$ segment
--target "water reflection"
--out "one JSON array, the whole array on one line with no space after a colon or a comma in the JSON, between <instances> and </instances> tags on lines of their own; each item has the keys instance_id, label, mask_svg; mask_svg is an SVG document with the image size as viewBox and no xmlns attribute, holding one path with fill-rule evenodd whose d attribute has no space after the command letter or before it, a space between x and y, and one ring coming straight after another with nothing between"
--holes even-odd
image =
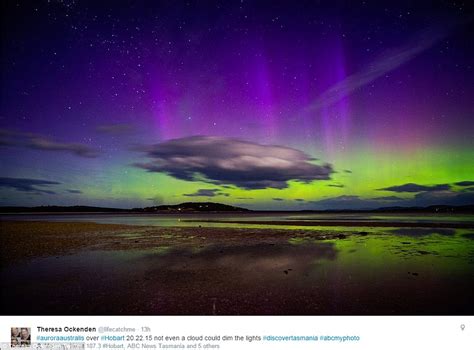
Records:
<instances>
[{"instance_id":1,"label":"water reflection","mask_svg":"<svg viewBox=\"0 0 474 350\"><path fill-rule=\"evenodd\" d=\"M259 274L274 271L284 271L281 269L302 269L306 270L311 264L321 259L334 260L338 256L333 242L320 242L319 243L299 245L295 246L282 244L277 245L273 244L263 244L240 246L210 246L197 250L175 248L167 251L165 255L158 256L156 255L148 254L139 259L146 259L150 264L159 268L165 268L171 270L188 270L227 269L247 274Z\"/></svg>"},{"instance_id":2,"label":"water reflection","mask_svg":"<svg viewBox=\"0 0 474 350\"><path fill-rule=\"evenodd\" d=\"M199 249L168 248L157 252L157 246L151 250L137 251L89 251L67 256L40 258L0 270L0 279L20 288L11 288L3 290L1 301L2 310L8 313L23 314L83 314L90 310L94 313L114 314L119 313L162 313L193 314L193 310L200 314L216 312L215 300L225 301L229 304L227 313L252 313L248 307L256 308L263 295L271 311L276 309L269 297L274 291L291 285L302 292L311 284L301 278L310 276L318 262L335 261L338 255L335 245L329 242L319 243L294 246L290 244L261 244L242 246L210 246ZM247 308L240 308L242 294L249 297ZM28 303L32 295L42 303ZM14 298L15 304L7 303Z\"/></svg>"}]
</instances>

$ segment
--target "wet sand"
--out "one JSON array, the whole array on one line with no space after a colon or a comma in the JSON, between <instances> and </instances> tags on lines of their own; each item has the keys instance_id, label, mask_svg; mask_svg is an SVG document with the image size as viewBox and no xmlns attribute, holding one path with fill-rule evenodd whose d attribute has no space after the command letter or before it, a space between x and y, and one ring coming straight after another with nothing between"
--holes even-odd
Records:
<instances>
[{"instance_id":1,"label":"wet sand","mask_svg":"<svg viewBox=\"0 0 474 350\"><path fill-rule=\"evenodd\" d=\"M429 229L423 228L358 231L286 229L194 227L160 227L61 222L4 222L0 223L1 258L0 279L2 285L0 305L3 314L161 314L214 315L263 314L277 315L384 314L473 314L472 294L474 283L474 241L470 230Z\"/></svg>"}]
</instances>

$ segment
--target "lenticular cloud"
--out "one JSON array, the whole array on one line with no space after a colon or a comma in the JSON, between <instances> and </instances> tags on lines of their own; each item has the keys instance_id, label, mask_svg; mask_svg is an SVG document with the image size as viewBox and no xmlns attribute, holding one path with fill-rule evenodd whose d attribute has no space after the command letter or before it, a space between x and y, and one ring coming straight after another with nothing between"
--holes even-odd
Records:
<instances>
[{"instance_id":1,"label":"lenticular cloud","mask_svg":"<svg viewBox=\"0 0 474 350\"><path fill-rule=\"evenodd\" d=\"M318 165L312 162L316 160L299 150L283 146L273 145L265 145L237 139L211 136L193 136L168 141L150 146L144 147L140 150L145 152L150 161L134 165L152 172L165 173L180 180L193 181L198 180L221 185L232 185L246 189L252 189L275 188L280 189L288 187L288 181L295 181L307 183L316 180L328 180L333 170L331 164Z\"/></svg>"}]
</instances>

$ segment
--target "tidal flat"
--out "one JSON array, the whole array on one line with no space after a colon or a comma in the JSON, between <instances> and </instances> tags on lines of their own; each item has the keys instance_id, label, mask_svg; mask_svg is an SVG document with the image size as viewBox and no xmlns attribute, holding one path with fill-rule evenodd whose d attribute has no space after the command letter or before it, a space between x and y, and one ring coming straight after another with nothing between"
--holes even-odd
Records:
<instances>
[{"instance_id":1,"label":"tidal flat","mask_svg":"<svg viewBox=\"0 0 474 350\"><path fill-rule=\"evenodd\" d=\"M81 315L87 314L98 315L307 315L393 315L472 314L474 310L472 295L474 288L474 230L469 219L433 221L431 225L415 223L398 218L399 225L374 225L376 218L354 225L352 220L333 219L338 225L321 226L311 218L313 225L300 225L301 219L282 222L251 217L239 222L222 220L218 223L194 218L182 221L179 225L150 225L151 221L117 220L108 223L88 222L90 216L60 221L21 221L1 220L0 225L1 261L0 270L2 314Z\"/></svg>"}]
</instances>

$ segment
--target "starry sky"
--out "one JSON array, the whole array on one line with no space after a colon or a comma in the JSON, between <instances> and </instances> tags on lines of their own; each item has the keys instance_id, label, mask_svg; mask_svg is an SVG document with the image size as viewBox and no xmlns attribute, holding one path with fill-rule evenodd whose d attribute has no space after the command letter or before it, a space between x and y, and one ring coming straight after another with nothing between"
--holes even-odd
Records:
<instances>
[{"instance_id":1,"label":"starry sky","mask_svg":"<svg viewBox=\"0 0 474 350\"><path fill-rule=\"evenodd\" d=\"M136 1L18 1L2 1L0 136L0 205L89 205L127 208L195 201L212 201L257 209L356 209L395 206L457 205L474 204L474 36L473 5L456 1Z\"/></svg>"}]
</instances>

